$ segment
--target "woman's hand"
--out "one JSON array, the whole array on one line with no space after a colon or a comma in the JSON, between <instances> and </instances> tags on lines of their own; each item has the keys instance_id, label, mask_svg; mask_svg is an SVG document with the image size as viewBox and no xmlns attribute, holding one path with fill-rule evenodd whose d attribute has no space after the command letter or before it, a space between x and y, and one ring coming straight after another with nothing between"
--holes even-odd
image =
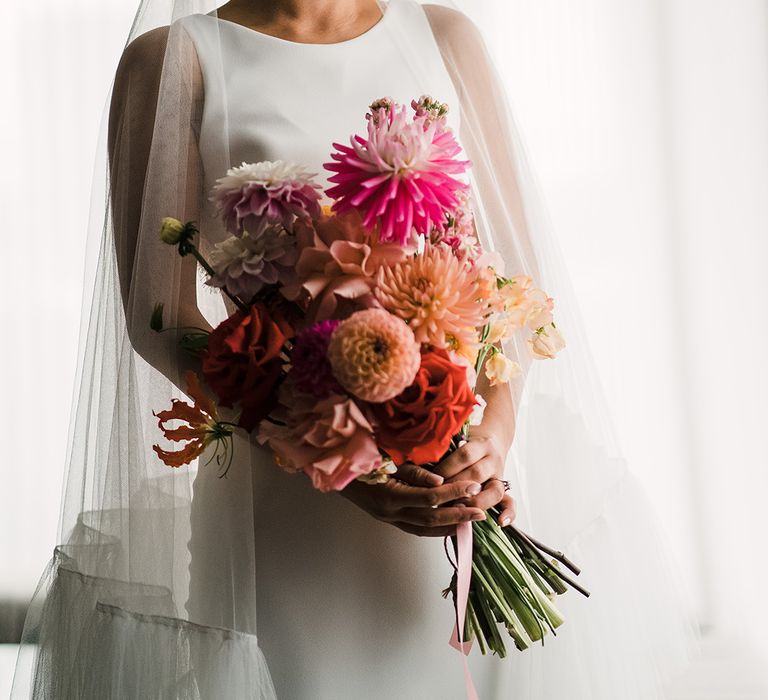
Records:
<instances>
[{"instance_id":1,"label":"woman's hand","mask_svg":"<svg viewBox=\"0 0 768 700\"><path fill-rule=\"evenodd\" d=\"M482 485L476 481L457 478L446 484L443 478L415 465L407 464L399 468L396 477L383 484L373 485L354 481L341 491L342 495L378 520L390 523L407 533L421 536L442 537L455 534L457 523L486 519L483 508L464 503L453 503L459 499L476 498L482 493Z\"/></svg>"},{"instance_id":2,"label":"woman's hand","mask_svg":"<svg viewBox=\"0 0 768 700\"><path fill-rule=\"evenodd\" d=\"M483 484L483 488L479 495L462 500L467 506L486 510L495 506L500 509L498 521L501 526L510 524L515 517L515 504L511 496L505 492L505 484L503 479L506 456L506 451L499 445L499 441L483 434L473 436L453 453L441 461L434 470L435 474L444 478L446 484L469 481Z\"/></svg>"}]
</instances>

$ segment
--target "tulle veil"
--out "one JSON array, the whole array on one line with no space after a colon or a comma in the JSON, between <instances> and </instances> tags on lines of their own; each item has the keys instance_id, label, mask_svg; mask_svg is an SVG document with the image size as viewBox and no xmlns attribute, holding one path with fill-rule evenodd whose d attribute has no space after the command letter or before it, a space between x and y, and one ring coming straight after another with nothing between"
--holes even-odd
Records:
<instances>
[{"instance_id":1,"label":"tulle veil","mask_svg":"<svg viewBox=\"0 0 768 700\"><path fill-rule=\"evenodd\" d=\"M200 586L193 549L193 486L206 461L175 471L160 463L150 446L157 441L155 410L184 395L182 377L192 361L178 348L176 332L152 332L148 322L155 304L162 301L167 327L195 327L226 307L225 300L201 285L194 260L173 255L156 235L162 216L209 223L210 215L201 171L200 128L206 104L203 71L183 19L195 14L216 14L212 0L142 0L131 28L102 125L89 234L81 334L57 546L28 611L12 692L13 698L275 698L268 662L259 644L255 593L247 587L222 592L216 611L190 604ZM472 202L482 243L502 256L508 274L527 273L556 300L556 320L568 344L556 361L532 361L524 342L510 340L504 350L526 370L512 384L517 426L506 470L519 508L518 523L542 540L557 545L582 566L590 600L569 593L559 602L568 621L553 640L501 662L496 697L520 700L647 700L661 696L662 682L686 661L694 635L679 596L679 585L647 499L621 454L591 358L576 300L491 53L472 20L472 3L389 0L387 4L408 7L404 17L426 14L456 96L460 140L472 165ZM217 554L246 571L260 566L247 526ZM395 23L385 29L418 74L422 70L420 50ZM226 147L208 157L224 173L232 164ZM228 116L225 110L216 121L227 144ZM209 63L204 72L210 81L224 66ZM249 453L250 441L239 435L234 448ZM196 285L197 302L181 292ZM234 488L249 495L252 485L240 482ZM242 527L223 516L220 527ZM486 2L482 12L491 14L494 2Z\"/></svg>"}]
</instances>

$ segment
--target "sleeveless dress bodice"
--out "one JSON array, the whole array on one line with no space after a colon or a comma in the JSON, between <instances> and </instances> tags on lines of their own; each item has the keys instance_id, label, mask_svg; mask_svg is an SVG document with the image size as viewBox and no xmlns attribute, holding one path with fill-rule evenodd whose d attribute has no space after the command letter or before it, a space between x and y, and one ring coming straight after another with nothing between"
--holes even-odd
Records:
<instances>
[{"instance_id":1,"label":"sleeveless dress bodice","mask_svg":"<svg viewBox=\"0 0 768 700\"><path fill-rule=\"evenodd\" d=\"M365 133L364 115L370 102L386 96L405 104L425 93L456 106L456 95L425 16L418 4L392 0L380 20L363 35L334 44L306 44L284 40L211 15L196 14L184 19L197 48L203 74L205 97L200 143L206 190L231 166L266 160L292 161L306 166L323 185L327 183L323 164L329 160L333 142L347 142L352 133ZM449 114L451 125L458 129L458 108Z\"/></svg>"},{"instance_id":2,"label":"sleeveless dress bodice","mask_svg":"<svg viewBox=\"0 0 768 700\"><path fill-rule=\"evenodd\" d=\"M452 626L452 605L440 596L453 574L439 540L414 537L371 517L337 494L320 494L303 475L287 475L275 466L269 452L245 438L238 438L228 479L217 479L213 470L200 468L196 477L192 516L190 618L203 624L234 628L256 634L272 674L278 698L290 700L420 700L461 698L464 692L461 656L447 645ZM336 44L300 44L269 36L211 15L195 14L183 19L198 52L206 93L199 141L206 191L233 165L277 159L303 164L327 186L323 163L328 162L333 142L347 142L352 133L364 133L366 108L376 98L391 97L404 105L426 93L454 106L458 100L422 8L406 0L391 0L379 22L359 37ZM488 659L472 659L480 695L493 684L493 667ZM215 297L207 290L200 307L213 323L223 319L223 305L214 310ZM226 234L210 212L200 234L211 243ZM223 563L243 561L239 571L224 567ZM458 107L449 117L457 129Z\"/></svg>"}]
</instances>

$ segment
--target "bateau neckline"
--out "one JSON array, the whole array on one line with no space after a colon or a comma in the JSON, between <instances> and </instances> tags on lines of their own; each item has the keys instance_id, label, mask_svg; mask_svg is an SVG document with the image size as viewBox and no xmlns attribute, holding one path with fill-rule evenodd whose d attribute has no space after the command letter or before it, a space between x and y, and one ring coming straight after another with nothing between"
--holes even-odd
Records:
<instances>
[{"instance_id":1,"label":"bateau neckline","mask_svg":"<svg viewBox=\"0 0 768 700\"><path fill-rule=\"evenodd\" d=\"M292 47L325 49L348 46L370 38L382 30L391 12L391 6L395 0L389 0L384 4L381 17L372 25L362 33L348 39L338 42L325 43L307 42L299 42L286 39L262 32L237 22L218 17L215 10L204 15L219 22L233 27L275 44Z\"/></svg>"}]
</instances>

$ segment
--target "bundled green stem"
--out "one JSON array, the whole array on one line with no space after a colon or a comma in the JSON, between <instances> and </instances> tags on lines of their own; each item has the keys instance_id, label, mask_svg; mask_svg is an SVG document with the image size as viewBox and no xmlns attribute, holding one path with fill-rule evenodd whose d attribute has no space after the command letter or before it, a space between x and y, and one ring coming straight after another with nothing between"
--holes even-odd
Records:
<instances>
[{"instance_id":1,"label":"bundled green stem","mask_svg":"<svg viewBox=\"0 0 768 700\"><path fill-rule=\"evenodd\" d=\"M500 527L497 522L499 511L491 508L486 519L473 523L473 550L472 573L464 632L465 640L476 639L482 654L490 652L504 658L507 652L504 631L511 637L518 650L524 650L536 642L544 643L546 633L556 634L556 630L565 620L553 602L555 596L566 592L570 586L587 597L590 593L559 570L559 563L564 565L576 575L580 572L565 556L537 542L513 526ZM456 596L456 574L448 591Z\"/></svg>"}]
</instances>

